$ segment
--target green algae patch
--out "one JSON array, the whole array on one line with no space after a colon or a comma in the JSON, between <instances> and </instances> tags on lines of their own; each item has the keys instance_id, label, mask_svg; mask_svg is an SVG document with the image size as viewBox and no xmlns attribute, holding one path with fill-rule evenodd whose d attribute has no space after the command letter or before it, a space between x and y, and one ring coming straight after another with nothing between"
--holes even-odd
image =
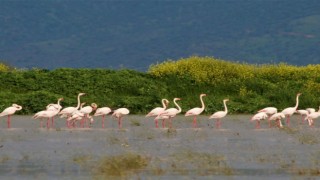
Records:
<instances>
[{"instance_id":1,"label":"green algae patch","mask_svg":"<svg viewBox=\"0 0 320 180\"><path fill-rule=\"evenodd\" d=\"M114 156L109 156L102 158L99 162L98 160L97 166L94 173L95 177L99 177L103 178L106 177L121 176L119 177L127 176L131 174L135 174L139 173L139 170L146 168L149 162L149 158L146 157L142 155L130 153L127 154Z\"/></svg>"}]
</instances>

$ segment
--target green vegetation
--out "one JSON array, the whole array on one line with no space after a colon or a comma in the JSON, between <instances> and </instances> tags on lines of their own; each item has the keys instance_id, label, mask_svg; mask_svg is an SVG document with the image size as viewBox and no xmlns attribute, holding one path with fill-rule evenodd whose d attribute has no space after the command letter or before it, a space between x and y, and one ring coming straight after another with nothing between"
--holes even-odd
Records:
<instances>
[{"instance_id":1,"label":"green vegetation","mask_svg":"<svg viewBox=\"0 0 320 180\"><path fill-rule=\"evenodd\" d=\"M103 158L98 162L94 172L96 178L101 177L99 178L105 177L105 178L109 177L118 176L126 176L132 173L134 173L144 168L148 165L149 161L150 160L146 157L141 155L130 153L127 154L114 156L107 156Z\"/></svg>"},{"instance_id":2,"label":"green vegetation","mask_svg":"<svg viewBox=\"0 0 320 180\"><path fill-rule=\"evenodd\" d=\"M266 106L274 106L279 109L294 106L296 93L301 92L299 108L319 107L320 79L320 65L310 65L301 67L282 64L256 65L230 62L209 57L200 57L194 56L189 58L166 62L155 65L151 65L148 72L144 73L126 69L117 70L103 69L74 69L64 68L53 70L38 69L22 70L10 68L0 71L0 110L14 103L22 105L24 109L18 112L24 114L30 114L44 109L47 104L56 102L59 97L64 97L63 106L76 106L78 93L83 92L87 93L80 100L89 103L95 102L100 106L107 106L113 109L124 107L128 108L132 114L146 113L153 108L161 105L161 98L171 99L170 107L174 107L172 100L175 96L183 99L179 102L184 112L191 108L200 106L199 94L204 93L208 95L204 99L206 106L206 113L210 114L223 108L222 99L227 98L231 99L228 105L230 113L251 113Z\"/></svg>"}]
</instances>

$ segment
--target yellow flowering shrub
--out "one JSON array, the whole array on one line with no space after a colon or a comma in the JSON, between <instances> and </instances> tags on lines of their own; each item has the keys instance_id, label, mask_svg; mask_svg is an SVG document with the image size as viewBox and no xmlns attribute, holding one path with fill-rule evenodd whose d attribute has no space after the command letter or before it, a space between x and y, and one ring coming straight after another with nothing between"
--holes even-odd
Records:
<instances>
[{"instance_id":1,"label":"yellow flowering shrub","mask_svg":"<svg viewBox=\"0 0 320 180\"><path fill-rule=\"evenodd\" d=\"M193 79L197 82L204 82L212 84L223 82L231 82L235 79L242 81L249 80L253 78L266 80L270 82L278 82L291 80L296 81L303 81L306 79L314 81L320 81L320 65L297 66L285 64L285 63L274 64L252 65L244 63L233 62L216 59L212 57L203 57L194 56L184 59L180 59L176 61L169 60L159 64L150 66L148 73L157 77L162 77L174 75L180 77L189 77Z\"/></svg>"},{"instance_id":2,"label":"yellow flowering shrub","mask_svg":"<svg viewBox=\"0 0 320 180\"><path fill-rule=\"evenodd\" d=\"M246 79L254 77L254 66L250 65L230 62L225 61L216 59L209 57L203 57L193 56L186 59L181 59L177 61L167 61L163 63L155 65L151 65L148 72L149 73L157 77L162 77L166 76L175 75L182 77L188 76L197 81L198 82L205 82L214 84L217 82L228 81L233 78L242 79Z\"/></svg>"},{"instance_id":3,"label":"yellow flowering shrub","mask_svg":"<svg viewBox=\"0 0 320 180\"><path fill-rule=\"evenodd\" d=\"M2 63L0 63L0 72L6 72L10 70L10 67Z\"/></svg>"}]
</instances>

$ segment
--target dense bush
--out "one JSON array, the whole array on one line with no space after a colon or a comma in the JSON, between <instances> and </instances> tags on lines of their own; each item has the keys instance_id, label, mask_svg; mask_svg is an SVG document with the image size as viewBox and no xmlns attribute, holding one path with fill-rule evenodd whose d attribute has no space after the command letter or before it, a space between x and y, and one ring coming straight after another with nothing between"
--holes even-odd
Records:
<instances>
[{"instance_id":1,"label":"dense bush","mask_svg":"<svg viewBox=\"0 0 320 180\"><path fill-rule=\"evenodd\" d=\"M231 113L252 113L265 106L274 106L281 110L286 107L291 107L295 105L295 95L299 92L303 93L300 99L300 108L315 107L320 106L320 65L311 65L302 67L292 66L284 64L254 65L224 61L208 57L193 57L176 61L167 61L163 63L151 66L147 73L124 69L120 70L100 69L74 69L64 68L53 70L37 69L25 70L9 69L0 71L0 110L14 103L22 105L23 109L19 114L31 114L44 109L47 104L56 102L58 98L63 97L62 106L76 106L78 93L83 92L87 94L80 99L88 104L94 102L101 106L107 106L113 109L121 107L128 107L132 113L146 113L153 108L161 105L161 99L166 98L172 101L175 96L183 99L179 102L184 112L194 107L200 106L199 95L205 92L208 96L204 98L206 106L205 113L210 114L223 108L222 99L229 98L228 106ZM171 101L170 108L175 105Z\"/></svg>"}]
</instances>

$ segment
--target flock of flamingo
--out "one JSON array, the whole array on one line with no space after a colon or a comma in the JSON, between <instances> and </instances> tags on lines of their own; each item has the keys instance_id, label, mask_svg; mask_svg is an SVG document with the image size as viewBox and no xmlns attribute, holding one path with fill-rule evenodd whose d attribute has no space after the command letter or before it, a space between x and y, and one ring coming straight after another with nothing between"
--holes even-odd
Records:
<instances>
[{"instance_id":1,"label":"flock of flamingo","mask_svg":"<svg viewBox=\"0 0 320 180\"><path fill-rule=\"evenodd\" d=\"M78 103L76 107L67 107L63 109L60 103L64 98L59 98L57 104L47 104L46 109L36 113L33 117L35 119L40 119L40 127L43 128L42 119L47 119L46 126L47 128L54 127L54 117L58 115L62 118L66 118L66 126L69 128L73 128L77 127L77 122L82 128L87 127L94 121L90 113L95 112L92 116L102 116L102 128L105 128L105 117L112 112L111 116L117 118L118 122L118 128L122 128L122 120L123 116L128 115L130 111L126 108L120 108L113 111L108 107L97 108L97 104L93 103L88 106L83 106L86 104L80 102L80 97L86 94L84 93L78 93L77 100ZM268 118L269 126L271 128L271 121L276 121L279 128L283 127L281 120L286 118L286 125L290 126L290 117L295 113L300 113L303 123L306 119L310 126L314 126L314 120L320 116L320 106L318 112L313 108L308 108L305 110L298 110L300 92L296 96L296 106L286 108L279 113L275 107L267 107L260 110L250 119L257 122L255 128L260 128L260 121ZM169 100L165 99L162 99L162 107L157 107L151 110L145 117L154 117L155 128L159 128L158 120L162 120L162 128L166 128L165 121L169 121L169 127L172 128L172 120L177 114L181 113L182 109L177 102L182 99L174 97L173 102L177 108L168 108ZM203 112L205 108L203 98L207 94L200 94L201 107L196 107L189 110L185 113L185 116L193 116L193 128L197 128L197 116ZM219 111L212 114L208 119L216 119L215 126L220 129L221 125L221 119L225 117L228 113L227 102L229 99L223 99L224 111ZM0 113L0 117L7 116L7 127L11 128L11 116L17 111L21 110L22 106L15 104L11 104L13 105L5 109Z\"/></svg>"}]
</instances>

